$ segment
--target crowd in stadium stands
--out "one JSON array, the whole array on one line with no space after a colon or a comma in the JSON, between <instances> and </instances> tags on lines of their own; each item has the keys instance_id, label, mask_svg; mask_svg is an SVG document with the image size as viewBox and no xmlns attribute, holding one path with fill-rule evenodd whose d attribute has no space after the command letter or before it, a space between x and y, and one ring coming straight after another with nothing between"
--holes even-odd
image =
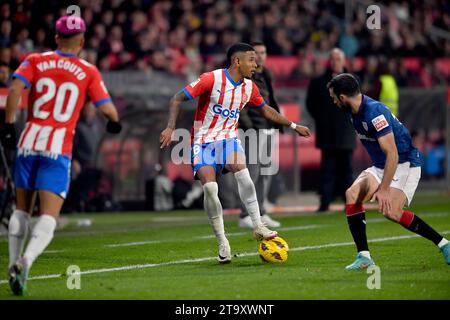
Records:
<instances>
[{"instance_id":1,"label":"crowd in stadium stands","mask_svg":"<svg viewBox=\"0 0 450 320\"><path fill-rule=\"evenodd\" d=\"M83 57L103 70L137 69L147 72L155 70L184 75L189 80L196 78L202 71L216 68L222 61L224 52L233 42L259 40L266 42L269 55L278 56L294 56L296 60L287 76L300 86L311 77L323 72L323 62L332 47L337 46L343 49L350 61L350 70L372 76L382 65L395 75L400 86L428 86L445 82L450 83L450 72L444 73L437 65L437 59L450 56L450 40L433 37L430 32L432 27L450 31L450 3L444 0L383 1L381 30L368 30L366 26L367 15L361 1L353 1L360 10L355 10L349 24L344 23L345 12L344 1L243 0L239 1L194 0L166 1L82 0L77 2L88 27L85 48L82 53ZM14 0L1 3L0 9L0 61L8 63L13 70L29 52L46 50L54 48L53 30L56 19L66 13L66 7L71 4L63 1ZM362 70L352 69L353 57L369 57ZM414 62L420 64L419 68L408 69L402 57L418 57ZM379 62L380 55L386 57L385 61Z\"/></svg>"}]
</instances>

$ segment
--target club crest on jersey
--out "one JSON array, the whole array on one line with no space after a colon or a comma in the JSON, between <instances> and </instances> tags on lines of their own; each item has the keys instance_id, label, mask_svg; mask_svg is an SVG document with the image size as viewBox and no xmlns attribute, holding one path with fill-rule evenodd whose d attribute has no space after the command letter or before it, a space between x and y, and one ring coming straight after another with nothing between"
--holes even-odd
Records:
<instances>
[{"instance_id":1,"label":"club crest on jersey","mask_svg":"<svg viewBox=\"0 0 450 320\"><path fill-rule=\"evenodd\" d=\"M362 125L365 131L368 131L368 126L366 122L362 122Z\"/></svg>"},{"instance_id":2,"label":"club crest on jersey","mask_svg":"<svg viewBox=\"0 0 450 320\"><path fill-rule=\"evenodd\" d=\"M223 106L219 104L215 104L212 109L215 114L220 115L223 117L228 118L234 119L238 118L239 114L239 110L238 109L234 109L230 110L225 108L223 108Z\"/></svg>"},{"instance_id":3,"label":"club crest on jersey","mask_svg":"<svg viewBox=\"0 0 450 320\"><path fill-rule=\"evenodd\" d=\"M388 127L389 125L389 124L384 116L385 115L382 115L378 116L372 120L372 123L377 131L381 131L383 129Z\"/></svg>"}]
</instances>

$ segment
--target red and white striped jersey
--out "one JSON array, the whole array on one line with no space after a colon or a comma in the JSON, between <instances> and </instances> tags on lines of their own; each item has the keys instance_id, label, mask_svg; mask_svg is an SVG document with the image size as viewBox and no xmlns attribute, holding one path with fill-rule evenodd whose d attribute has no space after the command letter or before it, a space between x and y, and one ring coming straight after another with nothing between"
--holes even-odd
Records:
<instances>
[{"instance_id":1,"label":"red and white striped jersey","mask_svg":"<svg viewBox=\"0 0 450 320\"><path fill-rule=\"evenodd\" d=\"M81 111L84 105L88 94L94 105L98 106L111 100L98 69L94 66L75 55L63 53L57 50L43 53L32 53L25 59L14 73L12 77L22 80L29 89L28 110L27 122L19 140L18 148L26 150L71 156L75 129Z\"/></svg>"},{"instance_id":2,"label":"red and white striped jersey","mask_svg":"<svg viewBox=\"0 0 450 320\"><path fill-rule=\"evenodd\" d=\"M198 143L202 144L237 137L237 129L240 111L247 103L251 107L258 108L262 108L266 103L260 93L258 88L252 80L245 78L237 84L230 76L227 69L218 69L211 72L204 73L195 81L182 90L190 100L200 96L195 115L194 125L192 129L192 143Z\"/></svg>"}]
</instances>

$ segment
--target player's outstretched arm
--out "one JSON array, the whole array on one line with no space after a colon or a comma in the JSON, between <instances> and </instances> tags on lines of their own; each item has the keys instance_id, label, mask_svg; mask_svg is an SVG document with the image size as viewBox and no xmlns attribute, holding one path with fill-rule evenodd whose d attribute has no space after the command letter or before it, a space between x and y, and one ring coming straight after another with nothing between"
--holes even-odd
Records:
<instances>
[{"instance_id":1,"label":"player's outstretched arm","mask_svg":"<svg viewBox=\"0 0 450 320\"><path fill-rule=\"evenodd\" d=\"M179 111L179 106L185 101L190 100L183 91L180 91L171 98L169 105L169 118L167 126L161 133L160 138L160 148L162 149L165 147L170 145L171 141L172 133L176 126L176 121Z\"/></svg>"},{"instance_id":2,"label":"player's outstretched arm","mask_svg":"<svg viewBox=\"0 0 450 320\"><path fill-rule=\"evenodd\" d=\"M112 102L106 102L101 104L98 108L101 113L108 119L106 130L111 133L117 134L121 132L122 127L119 121L119 118L117 110L113 104Z\"/></svg>"},{"instance_id":3,"label":"player's outstretched arm","mask_svg":"<svg viewBox=\"0 0 450 320\"><path fill-rule=\"evenodd\" d=\"M25 84L22 80L18 79L14 79L11 84L9 90L7 98L5 113L5 122L1 128L1 136L2 144L7 148L11 149L15 148L16 142L16 136L14 124L17 107L22 93L25 88Z\"/></svg>"},{"instance_id":4,"label":"player's outstretched arm","mask_svg":"<svg viewBox=\"0 0 450 320\"><path fill-rule=\"evenodd\" d=\"M299 125L289 120L282 115L273 108L268 105L265 105L265 106L258 110L263 117L276 124L288 127L290 127L296 131L300 136L306 137L310 137L310 131L308 127Z\"/></svg>"},{"instance_id":5,"label":"player's outstretched arm","mask_svg":"<svg viewBox=\"0 0 450 320\"><path fill-rule=\"evenodd\" d=\"M392 205L391 200L389 194L389 190L391 182L394 177L397 167L399 158L397 148L395 142L394 134L391 132L377 139L382 150L386 156L386 160L384 170L383 178L376 193L375 192L374 198L378 201L379 205L379 211L388 214L392 212Z\"/></svg>"}]
</instances>

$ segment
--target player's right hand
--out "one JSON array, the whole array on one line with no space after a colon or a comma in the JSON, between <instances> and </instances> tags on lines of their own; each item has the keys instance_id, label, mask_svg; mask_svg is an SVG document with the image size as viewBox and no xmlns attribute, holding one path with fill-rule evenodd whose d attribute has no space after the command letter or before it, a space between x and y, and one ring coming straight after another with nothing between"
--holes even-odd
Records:
<instances>
[{"instance_id":1,"label":"player's right hand","mask_svg":"<svg viewBox=\"0 0 450 320\"><path fill-rule=\"evenodd\" d=\"M305 126L297 125L295 131L301 136L306 137L310 137L311 135L309 128Z\"/></svg>"},{"instance_id":2,"label":"player's right hand","mask_svg":"<svg viewBox=\"0 0 450 320\"><path fill-rule=\"evenodd\" d=\"M0 129L0 137L2 145L7 149L15 149L17 143L15 127L13 123L3 123Z\"/></svg>"},{"instance_id":3,"label":"player's right hand","mask_svg":"<svg viewBox=\"0 0 450 320\"><path fill-rule=\"evenodd\" d=\"M392 211L392 200L389 193L389 190L386 190L378 189L374 195L373 198L378 201L379 208L379 212L381 212L385 215L390 215Z\"/></svg>"},{"instance_id":4,"label":"player's right hand","mask_svg":"<svg viewBox=\"0 0 450 320\"><path fill-rule=\"evenodd\" d=\"M162 149L170 145L172 138L173 129L171 128L167 128L163 130L160 135L160 148Z\"/></svg>"}]
</instances>

